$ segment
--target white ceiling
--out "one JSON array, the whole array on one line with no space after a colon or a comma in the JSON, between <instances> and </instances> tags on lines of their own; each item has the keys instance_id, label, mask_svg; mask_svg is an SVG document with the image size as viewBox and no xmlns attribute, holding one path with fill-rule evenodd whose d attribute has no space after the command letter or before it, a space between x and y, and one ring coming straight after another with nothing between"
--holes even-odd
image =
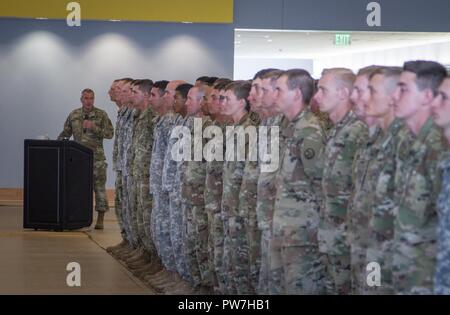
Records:
<instances>
[{"instance_id":1,"label":"white ceiling","mask_svg":"<svg viewBox=\"0 0 450 315\"><path fill-rule=\"evenodd\" d=\"M235 29L235 57L242 58L299 58L312 59L320 57L347 54L359 52L381 50L409 46L415 46L440 42L450 42L450 33L417 33L383 32L344 32L300 31L259 30ZM345 34L351 34L351 46L338 47L334 45L334 39L336 33Z\"/></svg>"}]
</instances>

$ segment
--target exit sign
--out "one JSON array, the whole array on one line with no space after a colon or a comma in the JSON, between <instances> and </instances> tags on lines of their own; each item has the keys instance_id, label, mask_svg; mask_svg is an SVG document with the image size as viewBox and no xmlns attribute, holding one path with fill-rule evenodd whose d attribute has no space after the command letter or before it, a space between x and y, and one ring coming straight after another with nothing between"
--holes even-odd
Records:
<instances>
[{"instance_id":1,"label":"exit sign","mask_svg":"<svg viewBox=\"0 0 450 315\"><path fill-rule=\"evenodd\" d=\"M334 42L335 46L350 46L351 44L351 35L349 34L335 34L335 38Z\"/></svg>"}]
</instances>

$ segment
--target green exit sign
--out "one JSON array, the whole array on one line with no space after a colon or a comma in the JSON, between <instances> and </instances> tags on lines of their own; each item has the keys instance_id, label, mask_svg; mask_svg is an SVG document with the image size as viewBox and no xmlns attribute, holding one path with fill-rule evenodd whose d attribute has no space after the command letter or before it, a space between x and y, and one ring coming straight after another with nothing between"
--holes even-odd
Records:
<instances>
[{"instance_id":1,"label":"green exit sign","mask_svg":"<svg viewBox=\"0 0 450 315\"><path fill-rule=\"evenodd\" d=\"M335 46L350 46L351 44L351 35L349 34L335 34L335 38L334 42Z\"/></svg>"}]
</instances>

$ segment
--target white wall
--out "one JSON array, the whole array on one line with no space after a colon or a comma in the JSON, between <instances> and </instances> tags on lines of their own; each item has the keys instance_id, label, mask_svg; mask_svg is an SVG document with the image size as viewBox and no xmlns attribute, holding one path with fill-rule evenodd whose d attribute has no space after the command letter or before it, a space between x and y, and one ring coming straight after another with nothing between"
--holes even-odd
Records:
<instances>
[{"instance_id":1,"label":"white wall","mask_svg":"<svg viewBox=\"0 0 450 315\"><path fill-rule=\"evenodd\" d=\"M274 59L262 58L252 58L236 57L234 60L234 80L243 80L252 79L255 73L262 69L267 68L275 68L283 70L286 70L294 68L301 68L306 70L312 73L313 69L313 61L306 59L280 59L272 58Z\"/></svg>"},{"instance_id":2,"label":"white wall","mask_svg":"<svg viewBox=\"0 0 450 315\"><path fill-rule=\"evenodd\" d=\"M370 65L402 66L405 61L422 59L427 60L432 60L437 61L443 64L450 64L450 42L445 42L443 43L434 43L425 45L404 47L400 48L380 50L350 54L314 59L314 68L313 75L315 78L319 78L323 69L325 68L340 67L346 67L351 69L356 72L361 68Z\"/></svg>"}]
</instances>

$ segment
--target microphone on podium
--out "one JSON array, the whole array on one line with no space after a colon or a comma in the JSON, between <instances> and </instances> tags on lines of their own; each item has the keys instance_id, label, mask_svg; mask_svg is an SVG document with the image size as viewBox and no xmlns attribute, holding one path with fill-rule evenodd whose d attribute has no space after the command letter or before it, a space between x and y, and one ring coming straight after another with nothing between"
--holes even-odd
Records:
<instances>
[{"instance_id":1,"label":"microphone on podium","mask_svg":"<svg viewBox=\"0 0 450 315\"><path fill-rule=\"evenodd\" d=\"M90 115L86 114L85 113L84 120L89 120L89 116ZM83 128L83 133L86 133L87 129L85 128Z\"/></svg>"}]
</instances>

